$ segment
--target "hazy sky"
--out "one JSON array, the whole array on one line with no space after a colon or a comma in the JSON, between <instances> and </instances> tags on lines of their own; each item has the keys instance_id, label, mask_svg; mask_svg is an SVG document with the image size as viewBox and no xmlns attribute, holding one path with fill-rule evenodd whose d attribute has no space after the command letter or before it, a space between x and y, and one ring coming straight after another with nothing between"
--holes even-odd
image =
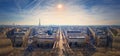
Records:
<instances>
[{"instance_id":1,"label":"hazy sky","mask_svg":"<svg viewBox=\"0 0 120 56\"><path fill-rule=\"evenodd\" d=\"M39 23L39 19L41 20L41 24L44 25L117 25L115 24L120 25L120 0L0 0L0 24L13 24L13 23L21 25L38 25ZM59 4L63 7L60 8L56 8L60 5Z\"/></svg>"}]
</instances>

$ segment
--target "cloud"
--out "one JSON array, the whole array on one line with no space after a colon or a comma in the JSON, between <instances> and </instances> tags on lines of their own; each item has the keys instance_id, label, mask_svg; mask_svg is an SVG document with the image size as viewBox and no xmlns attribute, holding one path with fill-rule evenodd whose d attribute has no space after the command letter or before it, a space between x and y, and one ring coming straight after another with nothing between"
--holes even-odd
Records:
<instances>
[{"instance_id":1,"label":"cloud","mask_svg":"<svg viewBox=\"0 0 120 56\"><path fill-rule=\"evenodd\" d=\"M94 0L96 1L92 0L93 1L87 0L35 0L31 1L25 0L18 0L20 1L15 1L15 2L17 6L16 11L12 13L5 13L6 15L4 16L10 16L12 21L10 22L14 22L14 20L16 24L20 24L25 25L23 24L32 25L38 25L38 20L41 19L41 24L46 25L52 25L50 24L57 25L101 25L108 24L106 25L111 24L120 24L120 15L119 17L120 10L119 12L120 6L116 3L118 2L110 2L114 0L107 1L109 0L101 0L99 3L99 0ZM59 4L61 4L65 7L61 10L59 10L55 7ZM3 18L7 18L5 17L0 17ZM14 19L11 18L16 18L16 20ZM18 12L17 10L18 8ZM19 19L20 18L22 19ZM3 23L4 25L4 22Z\"/></svg>"}]
</instances>

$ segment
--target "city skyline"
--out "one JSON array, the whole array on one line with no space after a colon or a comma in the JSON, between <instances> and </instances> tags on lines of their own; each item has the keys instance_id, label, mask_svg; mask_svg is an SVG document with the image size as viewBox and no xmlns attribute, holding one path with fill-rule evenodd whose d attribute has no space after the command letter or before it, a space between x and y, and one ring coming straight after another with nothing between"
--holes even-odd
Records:
<instances>
[{"instance_id":1,"label":"city skyline","mask_svg":"<svg viewBox=\"0 0 120 56\"><path fill-rule=\"evenodd\" d=\"M39 23L39 18L41 22L41 25L120 25L120 15L119 17L120 11L120 1L118 0L0 0L0 24L8 25L14 24L12 23L19 25L38 25Z\"/></svg>"}]
</instances>

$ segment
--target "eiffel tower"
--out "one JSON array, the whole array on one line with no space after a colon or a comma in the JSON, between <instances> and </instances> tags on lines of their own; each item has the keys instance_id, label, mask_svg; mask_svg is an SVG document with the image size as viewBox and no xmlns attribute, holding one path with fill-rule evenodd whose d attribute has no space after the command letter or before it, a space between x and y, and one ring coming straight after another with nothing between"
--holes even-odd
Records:
<instances>
[{"instance_id":1,"label":"eiffel tower","mask_svg":"<svg viewBox=\"0 0 120 56\"><path fill-rule=\"evenodd\" d=\"M39 28L41 26L41 22L39 18Z\"/></svg>"}]
</instances>

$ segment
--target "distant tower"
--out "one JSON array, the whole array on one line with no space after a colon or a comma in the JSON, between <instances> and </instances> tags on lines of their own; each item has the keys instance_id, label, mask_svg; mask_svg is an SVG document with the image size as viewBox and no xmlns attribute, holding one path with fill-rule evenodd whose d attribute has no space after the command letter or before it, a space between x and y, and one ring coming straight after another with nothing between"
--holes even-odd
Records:
<instances>
[{"instance_id":1,"label":"distant tower","mask_svg":"<svg viewBox=\"0 0 120 56\"><path fill-rule=\"evenodd\" d=\"M41 22L39 18L39 26L41 26Z\"/></svg>"},{"instance_id":2,"label":"distant tower","mask_svg":"<svg viewBox=\"0 0 120 56\"><path fill-rule=\"evenodd\" d=\"M15 23L11 24L14 26L15 26Z\"/></svg>"}]
</instances>

